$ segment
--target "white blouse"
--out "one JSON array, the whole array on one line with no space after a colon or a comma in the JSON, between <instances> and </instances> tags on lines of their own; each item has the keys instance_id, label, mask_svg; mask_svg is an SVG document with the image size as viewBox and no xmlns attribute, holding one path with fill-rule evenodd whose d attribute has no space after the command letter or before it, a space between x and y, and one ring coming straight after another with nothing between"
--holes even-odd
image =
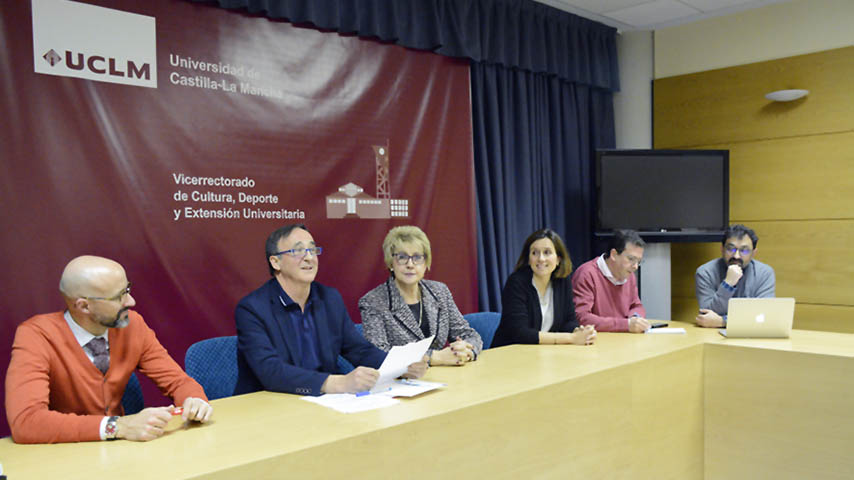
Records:
<instances>
[{"instance_id":1,"label":"white blouse","mask_svg":"<svg viewBox=\"0 0 854 480\"><path fill-rule=\"evenodd\" d=\"M548 332L552 326L554 321L554 312L553 289L550 281L543 297L539 295L539 291L537 289L542 317L542 323L540 331L544 332ZM536 290L536 287L533 277L532 279L532 284Z\"/></svg>"}]
</instances>

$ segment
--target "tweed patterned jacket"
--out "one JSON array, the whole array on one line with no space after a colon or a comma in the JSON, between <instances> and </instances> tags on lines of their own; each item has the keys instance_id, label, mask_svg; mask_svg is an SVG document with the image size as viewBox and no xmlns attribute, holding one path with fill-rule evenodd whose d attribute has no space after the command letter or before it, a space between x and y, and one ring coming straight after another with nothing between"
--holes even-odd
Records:
<instances>
[{"instance_id":1,"label":"tweed patterned jacket","mask_svg":"<svg viewBox=\"0 0 854 480\"><path fill-rule=\"evenodd\" d=\"M387 281L365 294L359 301L359 305L365 338L383 351L388 351L393 346L397 346L424 339L425 337L409 306L405 303L391 276ZM431 350L439 350L459 337L473 346L476 356L482 351L482 341L480 335L470 326L459 311L447 286L439 281L423 280L419 283L422 289L423 321L429 322L429 333L436 336L431 345Z\"/></svg>"}]
</instances>

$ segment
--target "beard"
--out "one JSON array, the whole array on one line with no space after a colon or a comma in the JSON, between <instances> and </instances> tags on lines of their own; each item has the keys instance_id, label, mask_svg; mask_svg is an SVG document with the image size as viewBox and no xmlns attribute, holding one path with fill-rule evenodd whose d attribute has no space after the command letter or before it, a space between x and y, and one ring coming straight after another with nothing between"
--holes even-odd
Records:
<instances>
[{"instance_id":1,"label":"beard","mask_svg":"<svg viewBox=\"0 0 854 480\"><path fill-rule=\"evenodd\" d=\"M116 317L107 321L100 321L101 324L109 328L125 328L129 323L129 316L127 313L130 307L124 307L117 312Z\"/></svg>"}]
</instances>

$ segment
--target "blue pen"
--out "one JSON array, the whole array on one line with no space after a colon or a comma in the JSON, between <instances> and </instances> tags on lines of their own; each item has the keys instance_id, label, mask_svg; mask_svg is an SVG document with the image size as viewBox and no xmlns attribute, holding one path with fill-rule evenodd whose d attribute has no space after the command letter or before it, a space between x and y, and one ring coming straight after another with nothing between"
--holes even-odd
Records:
<instances>
[{"instance_id":1,"label":"blue pen","mask_svg":"<svg viewBox=\"0 0 854 480\"><path fill-rule=\"evenodd\" d=\"M393 389L390 387L386 387L388 388L383 388L375 392L369 391L363 391L355 393L356 397L360 397L364 396L369 395L372 393L376 393L390 391Z\"/></svg>"}]
</instances>

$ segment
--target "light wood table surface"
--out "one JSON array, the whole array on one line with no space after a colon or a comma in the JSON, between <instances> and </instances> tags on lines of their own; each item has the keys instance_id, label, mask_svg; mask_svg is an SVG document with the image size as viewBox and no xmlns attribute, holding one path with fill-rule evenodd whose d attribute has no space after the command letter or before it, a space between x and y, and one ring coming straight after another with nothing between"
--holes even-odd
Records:
<instances>
[{"instance_id":1,"label":"light wood table surface","mask_svg":"<svg viewBox=\"0 0 854 480\"><path fill-rule=\"evenodd\" d=\"M854 335L794 330L788 340L725 340L717 331L671 322L688 330L685 335L645 335L600 333L594 346L510 346L484 351L478 361L462 367L432 367L424 379L447 383L447 387L383 409L347 415L304 401L295 395L260 392L213 401L215 421L205 425L179 426L162 438L144 444L125 441L48 445L16 445L8 438L0 439L0 460L10 480L33 478L147 478L434 478L453 474L467 478L850 478L854 467Z\"/></svg>"}]
</instances>

